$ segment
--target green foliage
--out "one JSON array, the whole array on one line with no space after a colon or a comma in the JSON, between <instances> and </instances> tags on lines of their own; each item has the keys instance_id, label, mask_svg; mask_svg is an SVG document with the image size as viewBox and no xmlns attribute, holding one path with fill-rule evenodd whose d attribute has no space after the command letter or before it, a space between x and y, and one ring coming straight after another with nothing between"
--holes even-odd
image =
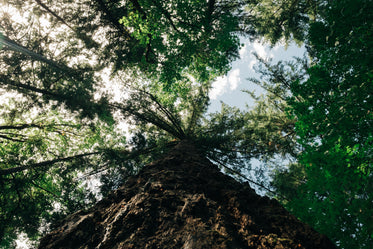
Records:
<instances>
[{"instance_id":1,"label":"green foliage","mask_svg":"<svg viewBox=\"0 0 373 249\"><path fill-rule=\"evenodd\" d=\"M205 81L228 72L230 62L238 57L239 41L237 35L239 20L230 12L219 8L226 3L218 1L182 1L176 0L172 1L144 0L131 0L125 7L128 13L120 18L120 22L128 32L131 39L137 40L139 55L136 61L131 61L134 65L138 66L141 72L157 79L168 86L176 80L180 80L186 70L193 74L199 82ZM128 63L125 57L121 64Z\"/></svg>"},{"instance_id":2,"label":"green foliage","mask_svg":"<svg viewBox=\"0 0 373 249\"><path fill-rule=\"evenodd\" d=\"M290 201L286 203L287 207L300 218L325 234L343 248L370 248L373 239L372 220L372 145L372 133L373 121L371 113L373 103L372 94L373 90L371 65L372 61L372 15L369 10L373 7L371 1L334 1L327 5L319 20L310 24L307 45L311 60L306 76L292 81L290 87L293 97L289 98L290 112L296 120L296 130L302 150L298 158L300 164L293 165L288 170L278 173L275 177L274 184L279 192L287 196Z\"/></svg>"},{"instance_id":3,"label":"green foliage","mask_svg":"<svg viewBox=\"0 0 373 249\"><path fill-rule=\"evenodd\" d=\"M294 133L292 129L294 122L288 119L283 111L277 108L273 108L273 104L269 98L262 97L257 99L257 103L253 109L246 111L241 111L236 108L229 107L225 105L222 106L222 111L211 115L205 122L206 128L209 131L208 136L215 137L220 137L221 143L215 147L221 150L221 152L230 151L241 154L241 156L248 159L255 158L263 160L267 160L277 155L285 157L295 155L294 138ZM271 100L278 101L278 98Z\"/></svg>"},{"instance_id":4,"label":"green foliage","mask_svg":"<svg viewBox=\"0 0 373 249\"><path fill-rule=\"evenodd\" d=\"M60 205L60 212L70 212L84 207L82 200L86 204L93 201L85 189L81 187L82 182L74 181L75 171L81 165L89 166L89 162L84 160L84 157L74 156L74 154L81 153L88 148L94 150L91 143L87 143L83 138L92 134L90 127L80 123L70 114L60 109L58 114L54 111L44 109L43 111L29 103L22 102L23 98L18 94L19 102L12 99L4 99L1 107L0 132L0 186L1 190L0 203L0 229L1 245L7 248L19 232L24 232L36 240L40 222L50 220L52 212L55 211L55 205ZM63 121L67 116L71 120L67 122ZM60 113L65 113L65 117Z\"/></svg>"},{"instance_id":5,"label":"green foliage","mask_svg":"<svg viewBox=\"0 0 373 249\"><path fill-rule=\"evenodd\" d=\"M323 11L322 3L326 1L315 0L317 1L303 0L283 0L275 1L265 0L263 1L249 1L246 7L246 10L249 14L249 16L255 16L247 19L247 21L249 26L254 26L256 31L259 35L267 40L272 44L274 44L279 41L295 41L299 44L303 43L306 37L307 32L310 19L316 19Z\"/></svg>"},{"instance_id":6,"label":"green foliage","mask_svg":"<svg viewBox=\"0 0 373 249\"><path fill-rule=\"evenodd\" d=\"M80 54L75 54L79 48L73 49L65 45L65 47L61 45L66 37L51 35L50 27L43 27L38 23L27 28L28 23L15 23L10 20L6 13L2 13L5 17L0 20L0 23L4 30L4 34L0 42L1 43L6 40L11 42L4 43L4 49L0 51L2 66L0 76L0 87L9 91L14 91L21 93L31 101L40 106L51 101L57 106L64 105L71 110L80 112L83 117L88 117L93 118L97 113L104 118L111 118L103 115L103 113L108 113L107 100L103 97L95 101L93 96L98 85L97 81L99 80L94 74L94 69L86 61L67 66L72 58ZM53 47L58 45L64 57L55 55L48 47ZM46 33L44 40L40 39L39 33ZM47 57L57 58L55 60L47 59ZM48 34L54 37L54 39L48 38ZM84 53L79 55L84 57ZM34 20L27 20L31 22Z\"/></svg>"}]
</instances>

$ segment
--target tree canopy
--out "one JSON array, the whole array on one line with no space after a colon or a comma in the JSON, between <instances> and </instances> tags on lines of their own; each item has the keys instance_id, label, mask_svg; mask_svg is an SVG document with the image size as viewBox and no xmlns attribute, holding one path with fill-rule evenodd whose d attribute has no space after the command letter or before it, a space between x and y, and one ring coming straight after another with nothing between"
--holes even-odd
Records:
<instances>
[{"instance_id":1,"label":"tree canopy","mask_svg":"<svg viewBox=\"0 0 373 249\"><path fill-rule=\"evenodd\" d=\"M372 239L371 215L372 149L372 93L371 49L372 17L368 12L371 2L362 0L355 6L352 1L304 1L228 0L190 1L179 0L73 1L15 0L0 4L0 92L2 96L0 126L0 229L1 247L10 247L21 232L35 239L56 220L79 209L86 208L119 186L142 167L157 158L180 140L189 139L198 143L206 157L240 180L246 179L260 186L279 199L296 215L330 237L344 248L368 245ZM276 65L258 57L263 66L259 70L262 80L250 79L266 90L266 96L254 96L256 104L243 110L223 104L220 112L206 114L212 81L230 71L232 61L239 58L240 36L267 40L273 45L277 42L304 41L310 58ZM276 168L271 186L250 163L255 158ZM285 169L279 168L278 160L292 163ZM246 178L251 171L257 171L258 179Z\"/></svg>"}]
</instances>

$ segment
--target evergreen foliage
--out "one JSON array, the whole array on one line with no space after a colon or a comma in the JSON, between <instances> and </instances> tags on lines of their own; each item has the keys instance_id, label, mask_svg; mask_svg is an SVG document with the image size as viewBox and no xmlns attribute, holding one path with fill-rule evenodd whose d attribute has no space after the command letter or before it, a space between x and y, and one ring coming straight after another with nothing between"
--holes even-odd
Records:
<instances>
[{"instance_id":1,"label":"evergreen foliage","mask_svg":"<svg viewBox=\"0 0 373 249\"><path fill-rule=\"evenodd\" d=\"M289 113L296 121L296 130L302 150L298 158L300 164L293 164L285 171L279 170L275 176L273 185L290 200L286 205L293 213L326 235L343 248L370 248L373 241L372 216L372 124L371 110L373 105L372 98L373 87L372 80L372 15L369 10L373 7L371 1L346 1L332 1L318 21L311 22L308 34L307 46L310 57L310 65L303 67L308 71L305 75L284 84L292 91L288 99ZM284 73L281 69L282 64L275 66L268 65L265 74L273 78L283 78Z\"/></svg>"},{"instance_id":2,"label":"evergreen foliage","mask_svg":"<svg viewBox=\"0 0 373 249\"><path fill-rule=\"evenodd\" d=\"M32 239L37 239L41 228L45 229L67 214L87 207L119 186L146 164L158 158L178 141L186 139L196 142L206 157L239 179L253 171L249 161L254 158L275 166L273 186L263 183L263 176L249 180L268 190L299 217L309 223L345 248L367 248L372 239L372 196L372 74L372 17L368 10L373 8L370 1L303 1L231 0L187 1L131 0L127 1L89 0L71 1L16 0L2 3L0 11L0 94L4 97L0 104L0 247L12 247L18 234L24 232ZM256 101L256 106L241 110L223 104L220 112L206 115L209 102L208 95L212 82L229 71L231 62L239 57L239 34L253 39L265 39L271 42L288 41L306 42L311 61L302 59L274 65L258 57L263 66L257 70L262 74L262 80L250 79L266 90L266 95L258 97L247 91ZM290 162L288 169L281 168L276 160ZM129 125L129 135L119 127L124 122ZM93 189L88 185L94 178L98 187ZM11 18L18 15L24 18L17 21Z\"/></svg>"}]
</instances>

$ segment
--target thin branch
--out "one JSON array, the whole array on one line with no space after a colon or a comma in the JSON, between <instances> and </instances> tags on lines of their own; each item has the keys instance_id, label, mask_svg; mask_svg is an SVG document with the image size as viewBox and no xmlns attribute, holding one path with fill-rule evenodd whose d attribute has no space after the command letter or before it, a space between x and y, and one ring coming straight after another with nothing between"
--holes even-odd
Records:
<instances>
[{"instance_id":1,"label":"thin branch","mask_svg":"<svg viewBox=\"0 0 373 249\"><path fill-rule=\"evenodd\" d=\"M121 110L126 114L131 115L138 119L142 122L148 122L165 131L177 138L180 138L180 135L178 131L174 129L174 127L166 122L165 120L159 118L156 113L150 110L147 110L151 113L147 113L148 115L141 113L136 110L132 108L127 108L123 106L112 104L110 104L110 107L116 108Z\"/></svg>"},{"instance_id":2,"label":"thin branch","mask_svg":"<svg viewBox=\"0 0 373 249\"><path fill-rule=\"evenodd\" d=\"M159 102L155 96L150 93L145 91L140 91L148 95L151 99L153 101L157 104L160 109L167 117L179 132L182 137L185 137L185 134L183 130L179 124L179 120L166 108Z\"/></svg>"},{"instance_id":3,"label":"thin branch","mask_svg":"<svg viewBox=\"0 0 373 249\"><path fill-rule=\"evenodd\" d=\"M181 34L181 33L176 26L172 20L172 18L169 12L162 7L158 2L153 0L154 1L152 1L155 6L159 9L160 9L161 13L164 14L164 15L169 22L173 29L177 32Z\"/></svg>"},{"instance_id":4,"label":"thin branch","mask_svg":"<svg viewBox=\"0 0 373 249\"><path fill-rule=\"evenodd\" d=\"M1 138L12 141L17 142L25 142L28 140L22 140L18 139L3 135L0 134L0 138Z\"/></svg>"},{"instance_id":5,"label":"thin branch","mask_svg":"<svg viewBox=\"0 0 373 249\"><path fill-rule=\"evenodd\" d=\"M40 189L50 194L54 197L59 199L63 199L61 197L54 193L50 191L45 188L44 188L37 184L36 184L32 179L31 184Z\"/></svg>"},{"instance_id":6,"label":"thin branch","mask_svg":"<svg viewBox=\"0 0 373 249\"><path fill-rule=\"evenodd\" d=\"M0 130L6 129L19 130L25 129L28 128L41 128L41 127L35 124L17 124L15 125L2 125L0 126Z\"/></svg>"},{"instance_id":7,"label":"thin branch","mask_svg":"<svg viewBox=\"0 0 373 249\"><path fill-rule=\"evenodd\" d=\"M99 154L102 152L94 152L90 153L80 154L77 155L64 158L60 158L32 164L28 165L24 165L16 167L3 169L0 169L0 176L5 175L7 175L24 171L28 169L39 168L45 167L47 166L51 166L56 163L61 162L72 161L72 160L81 158L93 155Z\"/></svg>"},{"instance_id":8,"label":"thin branch","mask_svg":"<svg viewBox=\"0 0 373 249\"><path fill-rule=\"evenodd\" d=\"M226 169L233 173L238 175L248 181L262 188L275 195L276 196L278 196L285 200L289 200L287 198L280 194L279 194L268 188L262 184L256 182L248 178L241 173L237 171L230 168L223 163L217 159L213 159L209 158L210 160L214 161Z\"/></svg>"},{"instance_id":9,"label":"thin branch","mask_svg":"<svg viewBox=\"0 0 373 249\"><path fill-rule=\"evenodd\" d=\"M206 23L208 27L209 28L210 28L211 20L215 5L215 0L209 0L208 3L208 7L206 15Z\"/></svg>"},{"instance_id":10,"label":"thin branch","mask_svg":"<svg viewBox=\"0 0 373 249\"><path fill-rule=\"evenodd\" d=\"M65 20L58 15L47 6L43 3L42 4L41 0L35 0L39 6L40 5L43 8L49 13L53 16L58 20L64 24L72 30L74 30L70 25L65 22Z\"/></svg>"},{"instance_id":11,"label":"thin branch","mask_svg":"<svg viewBox=\"0 0 373 249\"><path fill-rule=\"evenodd\" d=\"M48 59L42 55L36 53L21 45L20 45L14 41L3 35L2 35L0 40L0 44L4 45L9 49L16 52L20 52L31 57L32 59L43 62L47 63L47 64L52 66L63 71L67 70L68 69L72 70L66 66L59 65L59 64L54 61Z\"/></svg>"}]
</instances>

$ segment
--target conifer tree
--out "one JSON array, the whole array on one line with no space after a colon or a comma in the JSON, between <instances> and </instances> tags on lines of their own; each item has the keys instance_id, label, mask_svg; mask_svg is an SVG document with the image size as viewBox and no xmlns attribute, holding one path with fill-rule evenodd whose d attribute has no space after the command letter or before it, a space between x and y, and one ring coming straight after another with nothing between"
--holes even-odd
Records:
<instances>
[{"instance_id":1,"label":"conifer tree","mask_svg":"<svg viewBox=\"0 0 373 249\"><path fill-rule=\"evenodd\" d=\"M18 233L25 232L32 238L36 238L40 225L54 220L94 202L97 192L81 187L90 175L99 178L102 182L100 193L104 195L121 184L130 175L175 144L175 140L191 139L200 143L205 155L232 174L243 176L240 172L251 169L248 161L252 158L272 158L277 155L294 156L294 136L292 132L293 122L277 112L282 104L272 108L265 99L259 100L257 109L249 111L242 111L224 106L221 113L214 114L209 117L204 116L208 105L208 92L214 79L226 73L230 67L230 62L237 58L240 45L238 35L247 35L253 39L274 32L261 29L263 19L259 13L245 10L251 3L260 4L260 2L214 0L204 1L174 1L169 2L154 0L108 1L104 0L86 1L56 1L30 0L5 3L1 13L0 89L2 94L11 94L8 104L1 103L2 118L0 126L1 152L0 172L1 192L0 224L1 245L6 247L12 244ZM119 132L115 122L122 118L133 125L133 134L129 140ZM127 95L118 99L113 93L119 90L112 87L116 83ZM289 32L271 39L289 38ZM12 20L18 13L24 20ZM109 71L107 78L100 76Z\"/></svg>"}]
</instances>

